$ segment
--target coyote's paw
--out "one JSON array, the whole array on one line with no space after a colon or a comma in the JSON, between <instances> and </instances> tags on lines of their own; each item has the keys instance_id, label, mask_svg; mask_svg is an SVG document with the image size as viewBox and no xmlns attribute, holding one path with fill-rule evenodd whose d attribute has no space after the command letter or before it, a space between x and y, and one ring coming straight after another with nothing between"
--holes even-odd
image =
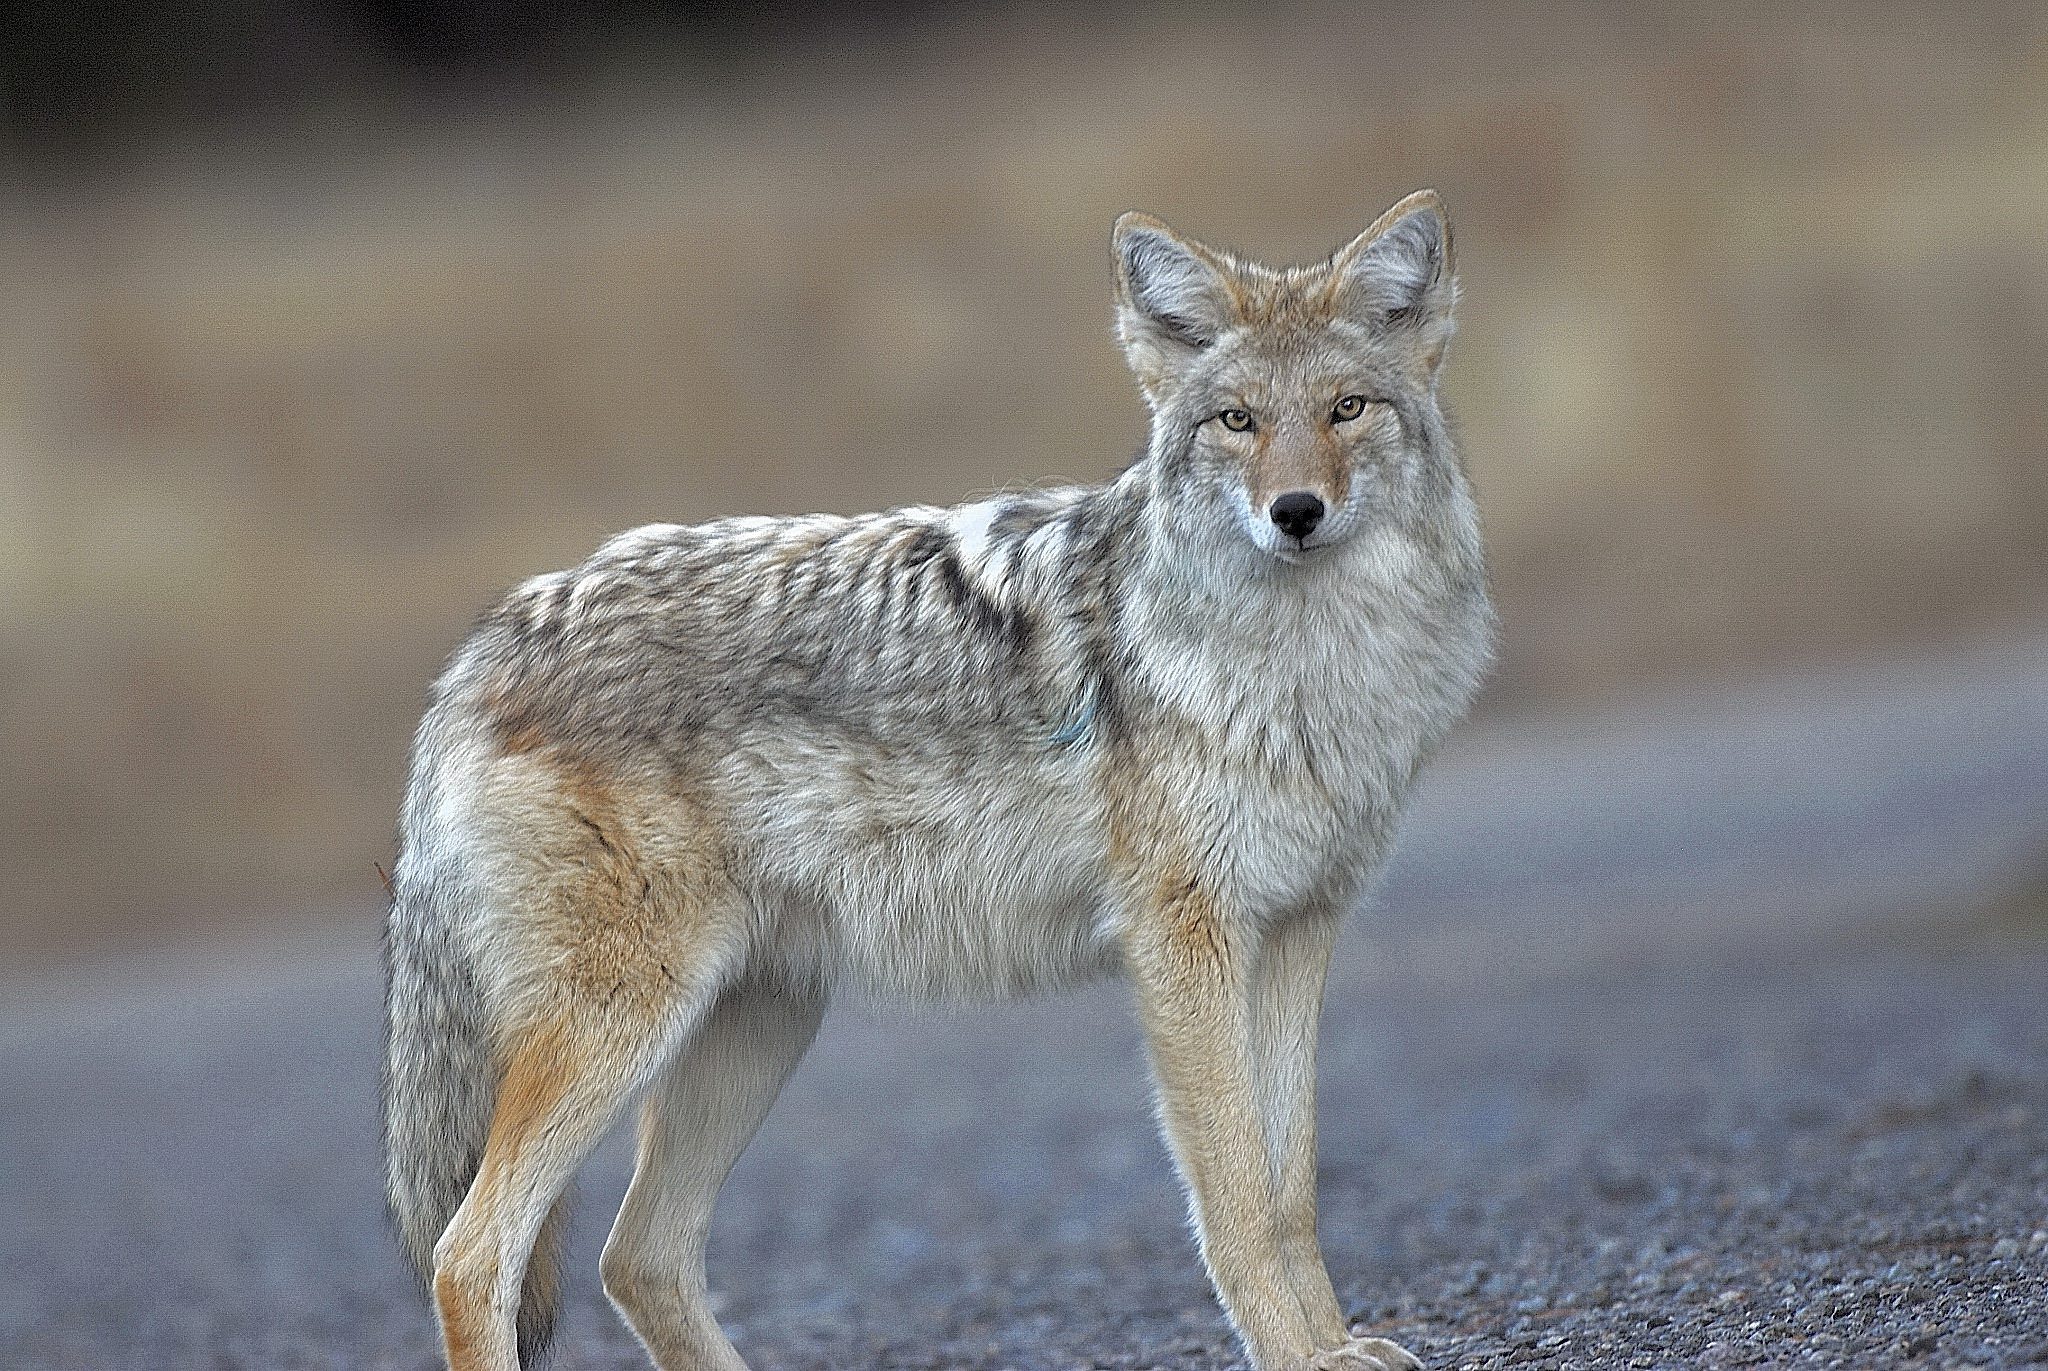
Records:
<instances>
[{"instance_id":1,"label":"coyote's paw","mask_svg":"<svg viewBox=\"0 0 2048 1371\"><path fill-rule=\"evenodd\" d=\"M1418 1358L1394 1342L1379 1338L1354 1338L1340 1347L1315 1354L1307 1364L1308 1371L1421 1371L1422 1363Z\"/></svg>"}]
</instances>

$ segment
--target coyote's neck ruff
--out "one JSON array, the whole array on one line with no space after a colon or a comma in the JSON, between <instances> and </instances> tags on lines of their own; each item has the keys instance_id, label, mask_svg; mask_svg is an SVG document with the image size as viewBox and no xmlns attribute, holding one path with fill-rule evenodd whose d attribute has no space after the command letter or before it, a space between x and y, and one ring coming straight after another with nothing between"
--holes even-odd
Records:
<instances>
[{"instance_id":1,"label":"coyote's neck ruff","mask_svg":"<svg viewBox=\"0 0 2048 1371\"><path fill-rule=\"evenodd\" d=\"M1160 1082L1162 1115L1220 1292L1259 1367L1403 1365L1391 1344L1349 1339L1315 1248L1311 1050L1330 931L1378 871L1414 772L1477 689L1493 635L1476 513L1435 398L1454 298L1446 223L1425 192L1319 266L1274 272L1127 215L1116 235L1120 335L1154 415L1149 449L1111 483L879 514L651 526L617 537L577 570L532 579L483 620L445 673L417 742L391 926L392 1032L387 1090L393 1205L414 1258L432 1272L452 1364L510 1371L516 1310L528 1344L545 1329L554 1254L527 1259L570 1172L629 1095L654 1081L638 1174L605 1261L612 1294L663 1367L739 1365L693 1290L711 1197L838 988L923 997L1009 994L1122 968L1136 983Z\"/></svg>"}]
</instances>

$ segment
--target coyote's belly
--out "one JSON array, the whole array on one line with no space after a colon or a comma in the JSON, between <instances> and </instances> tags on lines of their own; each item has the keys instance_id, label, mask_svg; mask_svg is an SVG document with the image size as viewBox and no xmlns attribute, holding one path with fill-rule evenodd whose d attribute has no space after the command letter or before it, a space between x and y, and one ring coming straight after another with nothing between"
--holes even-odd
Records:
<instances>
[{"instance_id":1,"label":"coyote's belly","mask_svg":"<svg viewBox=\"0 0 2048 1371\"><path fill-rule=\"evenodd\" d=\"M936 741L906 750L863 748L854 756L790 744L744 749L723 780L726 793L737 798L736 830L744 836L743 880L762 907L769 960L784 975L884 996L925 999L990 998L1051 988L1102 973L1114 958L1107 927L1110 903L1101 807L1088 758L1038 741L1024 747L985 746L979 756Z\"/></svg>"},{"instance_id":2,"label":"coyote's belly","mask_svg":"<svg viewBox=\"0 0 2048 1371\"><path fill-rule=\"evenodd\" d=\"M778 891L769 961L786 977L889 1000L937 1001L988 1000L1056 989L1100 976L1115 965L1115 952L1105 927L1107 910L1103 891L1047 868L982 873L982 879L883 879L847 889L829 905L805 889Z\"/></svg>"}]
</instances>

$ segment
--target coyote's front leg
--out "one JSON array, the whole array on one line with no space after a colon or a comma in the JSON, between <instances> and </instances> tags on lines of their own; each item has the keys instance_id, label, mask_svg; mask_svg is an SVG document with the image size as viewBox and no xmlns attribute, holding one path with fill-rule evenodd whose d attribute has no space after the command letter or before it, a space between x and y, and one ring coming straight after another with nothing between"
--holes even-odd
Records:
<instances>
[{"instance_id":1,"label":"coyote's front leg","mask_svg":"<svg viewBox=\"0 0 2048 1371\"><path fill-rule=\"evenodd\" d=\"M1272 926L1260 943L1253 980L1251 1017L1253 1085L1272 1153L1276 1233L1286 1277L1309 1322L1327 1363L1408 1367L1418 1364L1412 1354L1385 1339L1351 1339L1321 1253L1317 1231L1316 1050L1323 992L1338 924L1335 914L1320 909Z\"/></svg>"},{"instance_id":2,"label":"coyote's front leg","mask_svg":"<svg viewBox=\"0 0 2048 1371\"><path fill-rule=\"evenodd\" d=\"M1336 931L1336 919L1318 911L1270 927L1258 948L1252 988L1251 1018L1253 1087L1272 1155L1277 1237L1289 1285L1302 1305L1319 1348L1331 1348L1346 1342L1349 1333L1320 1251L1316 1218L1316 1047L1323 989Z\"/></svg>"},{"instance_id":3,"label":"coyote's front leg","mask_svg":"<svg viewBox=\"0 0 2048 1371\"><path fill-rule=\"evenodd\" d=\"M1390 1343L1382 1355L1370 1344L1325 1345L1291 1282L1282 1252L1274 1189L1275 1167L1253 1087L1252 994L1257 952L1250 929L1231 925L1216 900L1194 882L1175 878L1160 882L1160 893L1134 922L1124 947L1157 1080L1163 1131L1187 1188L1201 1252L1215 1288L1257 1371L1308 1371L1312 1368L1394 1371L1416 1363Z\"/></svg>"}]
</instances>

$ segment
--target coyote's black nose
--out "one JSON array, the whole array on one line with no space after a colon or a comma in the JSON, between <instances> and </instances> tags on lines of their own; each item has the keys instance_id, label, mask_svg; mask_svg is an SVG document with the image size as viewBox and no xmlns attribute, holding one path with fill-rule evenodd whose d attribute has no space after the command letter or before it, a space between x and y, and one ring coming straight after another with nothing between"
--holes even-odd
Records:
<instances>
[{"instance_id":1,"label":"coyote's black nose","mask_svg":"<svg viewBox=\"0 0 2048 1371\"><path fill-rule=\"evenodd\" d=\"M1306 539L1320 523L1325 513L1325 505L1317 495L1305 491L1296 491L1282 494L1273 501L1269 509L1270 520L1285 534L1296 539Z\"/></svg>"}]
</instances>

